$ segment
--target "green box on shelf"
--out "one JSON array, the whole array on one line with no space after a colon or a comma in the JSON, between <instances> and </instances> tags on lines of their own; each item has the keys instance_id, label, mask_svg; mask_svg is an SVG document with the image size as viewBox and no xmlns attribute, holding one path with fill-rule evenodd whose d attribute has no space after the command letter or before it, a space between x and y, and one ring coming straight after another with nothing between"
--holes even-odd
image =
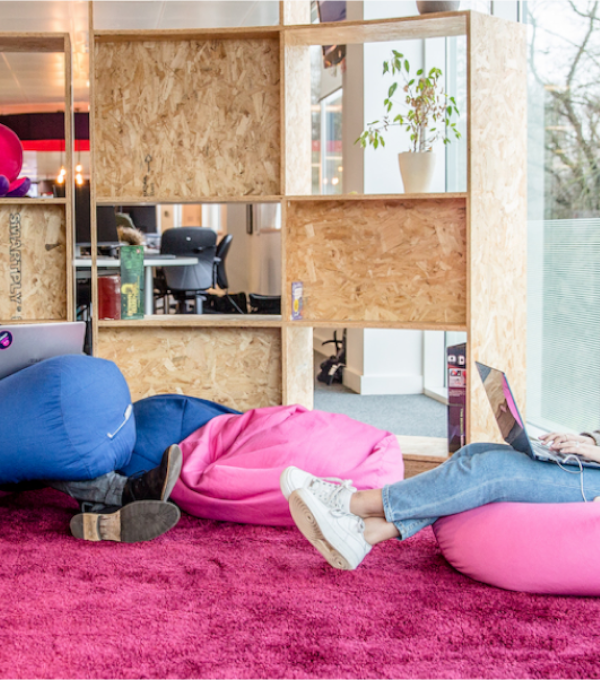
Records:
<instances>
[{"instance_id":1,"label":"green box on shelf","mask_svg":"<svg viewBox=\"0 0 600 680\"><path fill-rule=\"evenodd\" d=\"M134 245L120 247L121 273L121 319L143 319L144 315L144 246Z\"/></svg>"}]
</instances>

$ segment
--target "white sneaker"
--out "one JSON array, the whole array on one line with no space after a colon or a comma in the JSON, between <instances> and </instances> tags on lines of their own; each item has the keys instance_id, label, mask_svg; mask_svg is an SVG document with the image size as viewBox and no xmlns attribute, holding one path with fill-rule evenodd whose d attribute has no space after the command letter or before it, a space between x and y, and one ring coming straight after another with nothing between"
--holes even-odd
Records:
<instances>
[{"instance_id":1,"label":"white sneaker","mask_svg":"<svg viewBox=\"0 0 600 680\"><path fill-rule=\"evenodd\" d=\"M307 488L302 488L293 492L290 497L290 510L293 518L299 530L322 555L333 568L345 570L355 570L372 548L364 537L365 526L362 519L356 515L340 512L329 508Z\"/></svg>"},{"instance_id":2,"label":"white sneaker","mask_svg":"<svg viewBox=\"0 0 600 680\"><path fill-rule=\"evenodd\" d=\"M280 478L280 487L283 494L288 501L293 491L303 488L308 489L329 508L339 512L350 513L350 497L357 489L351 485L351 480L344 480L337 478L320 478L291 465L283 471Z\"/></svg>"}]
</instances>

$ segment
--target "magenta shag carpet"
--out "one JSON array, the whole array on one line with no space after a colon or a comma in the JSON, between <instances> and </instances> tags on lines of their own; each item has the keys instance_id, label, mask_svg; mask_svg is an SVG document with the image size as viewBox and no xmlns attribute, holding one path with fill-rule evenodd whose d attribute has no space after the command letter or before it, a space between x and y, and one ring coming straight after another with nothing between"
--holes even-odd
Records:
<instances>
[{"instance_id":1,"label":"magenta shag carpet","mask_svg":"<svg viewBox=\"0 0 600 680\"><path fill-rule=\"evenodd\" d=\"M454 571L444 560L429 529L403 544L393 541L376 547L355 573L331 570L296 530L221 523L184 516L176 528L155 542L133 545L83 543L69 537L67 526L76 505L58 492L47 490L0 498L0 594L0 678L594 678L600 673L600 599L530 595L503 591L474 582Z\"/></svg>"}]
</instances>

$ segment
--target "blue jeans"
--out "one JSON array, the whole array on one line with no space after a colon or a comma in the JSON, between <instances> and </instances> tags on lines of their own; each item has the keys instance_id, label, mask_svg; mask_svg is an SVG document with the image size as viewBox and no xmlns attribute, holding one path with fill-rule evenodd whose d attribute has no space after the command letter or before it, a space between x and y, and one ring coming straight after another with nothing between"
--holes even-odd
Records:
<instances>
[{"instance_id":1,"label":"blue jeans","mask_svg":"<svg viewBox=\"0 0 600 680\"><path fill-rule=\"evenodd\" d=\"M384 487L382 491L383 503L386 520L394 524L400 533L400 538L405 539L432 524L440 517L454 514L494 502L555 503L570 503L591 500L600 495L600 469L584 468L582 474L578 466L567 465L562 468L555 463L535 461L509 446L485 443L473 443L462 448L440 466L419 475Z\"/></svg>"},{"instance_id":2,"label":"blue jeans","mask_svg":"<svg viewBox=\"0 0 600 680\"><path fill-rule=\"evenodd\" d=\"M63 492L69 495L81 503L86 503L86 511L99 512L106 506L121 506L123 491L128 478L115 472L111 472L95 479L84 481L47 481L48 486Z\"/></svg>"}]
</instances>

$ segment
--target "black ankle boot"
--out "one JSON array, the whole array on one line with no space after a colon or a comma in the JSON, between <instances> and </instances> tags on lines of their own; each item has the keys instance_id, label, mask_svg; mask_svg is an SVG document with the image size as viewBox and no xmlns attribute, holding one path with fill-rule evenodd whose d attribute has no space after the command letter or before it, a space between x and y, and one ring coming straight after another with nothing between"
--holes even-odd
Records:
<instances>
[{"instance_id":1,"label":"black ankle boot","mask_svg":"<svg viewBox=\"0 0 600 680\"><path fill-rule=\"evenodd\" d=\"M71 519L70 526L72 535L76 538L89 541L113 541L127 543L132 543L151 540L160 536L176 525L180 517L180 511L175 505L155 500L144 500L130 503L120 508L107 508L101 513L82 512Z\"/></svg>"},{"instance_id":2,"label":"black ankle boot","mask_svg":"<svg viewBox=\"0 0 600 680\"><path fill-rule=\"evenodd\" d=\"M155 468L136 477L129 477L122 493L122 506L136 501L149 500L167 501L181 472L182 462L182 454L178 445L174 444L166 449L159 465Z\"/></svg>"}]
</instances>

